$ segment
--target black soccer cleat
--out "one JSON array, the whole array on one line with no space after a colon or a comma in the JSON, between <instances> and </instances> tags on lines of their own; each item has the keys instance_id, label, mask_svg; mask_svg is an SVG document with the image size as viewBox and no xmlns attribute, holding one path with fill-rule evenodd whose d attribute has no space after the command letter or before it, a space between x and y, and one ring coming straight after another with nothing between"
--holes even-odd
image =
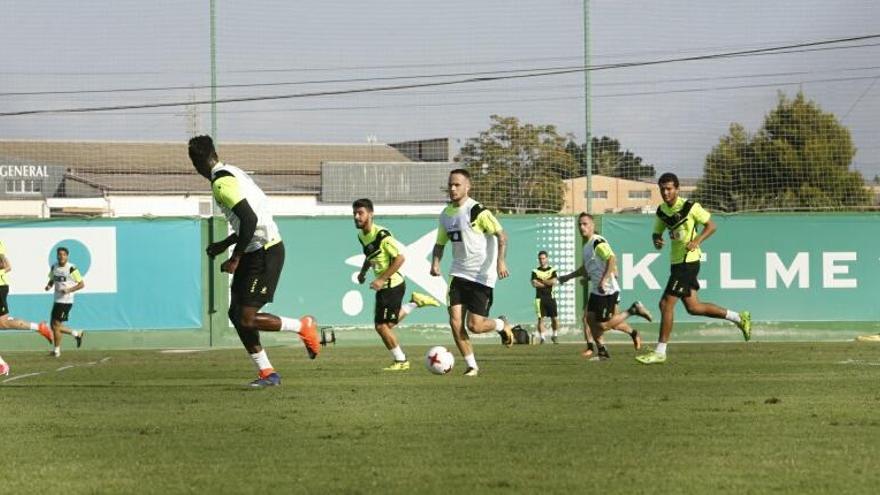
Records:
<instances>
[{"instance_id":1,"label":"black soccer cleat","mask_svg":"<svg viewBox=\"0 0 880 495\"><path fill-rule=\"evenodd\" d=\"M79 335L75 337L74 338L76 343L76 347L79 348L82 346L83 339L84 337L85 331L80 331Z\"/></svg>"},{"instance_id":2,"label":"black soccer cleat","mask_svg":"<svg viewBox=\"0 0 880 495\"><path fill-rule=\"evenodd\" d=\"M610 354L605 346L600 346L598 349L598 358L601 360L607 360L611 358Z\"/></svg>"}]
</instances>

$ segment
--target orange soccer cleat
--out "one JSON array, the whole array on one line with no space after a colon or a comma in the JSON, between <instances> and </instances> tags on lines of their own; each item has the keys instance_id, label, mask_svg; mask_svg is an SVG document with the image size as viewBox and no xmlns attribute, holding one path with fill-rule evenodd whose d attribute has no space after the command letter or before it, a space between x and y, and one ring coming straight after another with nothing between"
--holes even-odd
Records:
<instances>
[{"instance_id":1,"label":"orange soccer cleat","mask_svg":"<svg viewBox=\"0 0 880 495\"><path fill-rule=\"evenodd\" d=\"M315 359L320 351L320 341L317 330L317 323L314 317L309 315L307 315L300 318L301 328L299 332L299 336L307 350L310 359Z\"/></svg>"},{"instance_id":2,"label":"orange soccer cleat","mask_svg":"<svg viewBox=\"0 0 880 495\"><path fill-rule=\"evenodd\" d=\"M45 338L50 343L54 343L54 339L53 334L51 330L48 325L44 322L39 322L37 332Z\"/></svg>"}]
</instances>

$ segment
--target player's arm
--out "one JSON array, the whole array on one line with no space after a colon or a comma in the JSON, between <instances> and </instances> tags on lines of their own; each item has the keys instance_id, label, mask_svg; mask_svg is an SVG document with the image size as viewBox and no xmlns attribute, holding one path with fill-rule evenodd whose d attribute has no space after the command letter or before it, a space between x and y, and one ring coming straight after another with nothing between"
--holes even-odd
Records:
<instances>
[{"instance_id":1,"label":"player's arm","mask_svg":"<svg viewBox=\"0 0 880 495\"><path fill-rule=\"evenodd\" d=\"M84 286L84 281L78 270L74 267L72 267L70 273L71 277L77 283L73 286L64 290L64 292L68 294L81 290Z\"/></svg>"},{"instance_id":2,"label":"player's arm","mask_svg":"<svg viewBox=\"0 0 880 495\"><path fill-rule=\"evenodd\" d=\"M692 251L698 248L702 243L716 232L717 228L716 224L711 218L710 214L697 202L692 208L690 213L693 217L696 223L704 224L704 226L700 234L694 239L687 244L688 251Z\"/></svg>"},{"instance_id":3,"label":"player's arm","mask_svg":"<svg viewBox=\"0 0 880 495\"><path fill-rule=\"evenodd\" d=\"M545 288L545 286L543 282L539 279L538 278L534 270L531 274L531 285L535 288Z\"/></svg>"},{"instance_id":4,"label":"player's arm","mask_svg":"<svg viewBox=\"0 0 880 495\"><path fill-rule=\"evenodd\" d=\"M212 191L217 202L230 209L239 218L239 226L232 255L228 260L221 265L221 270L233 274L246 247L251 241L256 230L257 216L242 193L236 178L231 174L218 177L212 182Z\"/></svg>"},{"instance_id":5,"label":"player's arm","mask_svg":"<svg viewBox=\"0 0 880 495\"><path fill-rule=\"evenodd\" d=\"M0 268L1 268L7 272L10 272L12 268L11 263L8 258L4 254L0 254Z\"/></svg>"},{"instance_id":6,"label":"player's arm","mask_svg":"<svg viewBox=\"0 0 880 495\"><path fill-rule=\"evenodd\" d=\"M208 245L206 249L206 254L212 258L225 251L234 244L238 242L238 234L234 232L226 238L220 241L215 242Z\"/></svg>"},{"instance_id":7,"label":"player's arm","mask_svg":"<svg viewBox=\"0 0 880 495\"><path fill-rule=\"evenodd\" d=\"M357 279L360 284L363 284L366 279L366 274L370 268L370 264L369 260L365 255L365 258L361 268L358 274Z\"/></svg>"},{"instance_id":8,"label":"player's arm","mask_svg":"<svg viewBox=\"0 0 880 495\"><path fill-rule=\"evenodd\" d=\"M617 273L616 262L616 256L612 253L607 259L603 259L606 261L606 266L598 285L600 292L604 292L603 288L608 280Z\"/></svg>"},{"instance_id":9,"label":"player's arm","mask_svg":"<svg viewBox=\"0 0 880 495\"><path fill-rule=\"evenodd\" d=\"M558 279L556 271L554 270L549 278L543 281L545 287L550 288L552 287L558 283Z\"/></svg>"},{"instance_id":10,"label":"player's arm","mask_svg":"<svg viewBox=\"0 0 880 495\"><path fill-rule=\"evenodd\" d=\"M573 278L577 277L581 277L585 275L585 269L582 264L578 269L568 274L561 275L558 279L558 284L562 284Z\"/></svg>"},{"instance_id":11,"label":"player's arm","mask_svg":"<svg viewBox=\"0 0 880 495\"><path fill-rule=\"evenodd\" d=\"M505 278L509 276L509 272L506 263L506 256L508 237L497 218L488 210L483 210L477 217L474 223L477 230L487 234L495 235L498 245L497 272L499 278Z\"/></svg>"},{"instance_id":12,"label":"player's arm","mask_svg":"<svg viewBox=\"0 0 880 495\"><path fill-rule=\"evenodd\" d=\"M448 241L448 235L443 225L441 224L438 229L437 234L437 238L432 253L432 260L430 272L431 276L441 276L441 268L440 263L443 256L445 246Z\"/></svg>"},{"instance_id":13,"label":"player's arm","mask_svg":"<svg viewBox=\"0 0 880 495\"><path fill-rule=\"evenodd\" d=\"M656 249L662 249L664 242L662 234L665 229L665 224L658 218L656 217L652 233L652 240L653 244Z\"/></svg>"},{"instance_id":14,"label":"player's arm","mask_svg":"<svg viewBox=\"0 0 880 495\"><path fill-rule=\"evenodd\" d=\"M404 254L400 252L396 243L393 238L389 236L381 241L380 248L392 261L386 269L380 274L376 278L371 284L371 288L375 290L380 290L394 274L398 272L405 260Z\"/></svg>"},{"instance_id":15,"label":"player's arm","mask_svg":"<svg viewBox=\"0 0 880 495\"><path fill-rule=\"evenodd\" d=\"M48 274L48 279L47 284L43 290L48 291L53 287L54 283L53 269L50 268L50 270Z\"/></svg>"}]
</instances>

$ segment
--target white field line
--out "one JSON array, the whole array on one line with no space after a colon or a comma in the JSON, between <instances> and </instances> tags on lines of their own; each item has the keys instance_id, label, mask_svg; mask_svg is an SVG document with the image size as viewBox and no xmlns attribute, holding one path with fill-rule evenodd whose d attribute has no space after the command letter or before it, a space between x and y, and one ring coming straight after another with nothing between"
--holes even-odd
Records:
<instances>
[{"instance_id":1,"label":"white field line","mask_svg":"<svg viewBox=\"0 0 880 495\"><path fill-rule=\"evenodd\" d=\"M107 362L112 358L108 357L104 357L98 361L95 361L77 365L68 365L57 368L54 372L61 372L73 368L87 366L93 366L98 364L102 364ZM14 381L29 377L36 376L43 374L48 372L40 371L39 372L35 372L21 375L17 375L7 378L0 382L0 384L3 384Z\"/></svg>"}]
</instances>

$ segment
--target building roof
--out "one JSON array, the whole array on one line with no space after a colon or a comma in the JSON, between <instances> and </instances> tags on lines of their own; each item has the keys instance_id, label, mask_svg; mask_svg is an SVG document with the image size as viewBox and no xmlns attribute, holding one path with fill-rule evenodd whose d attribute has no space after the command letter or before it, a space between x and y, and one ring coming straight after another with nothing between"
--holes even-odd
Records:
<instances>
[{"instance_id":1,"label":"building roof","mask_svg":"<svg viewBox=\"0 0 880 495\"><path fill-rule=\"evenodd\" d=\"M27 163L62 166L66 171L66 177L71 183L65 188L66 194L75 196L99 194L106 191L121 192L159 192L164 193L203 192L208 189L204 179L197 175L189 159L186 142L43 141L32 140L0 140L0 162ZM223 161L237 166L250 173L254 179L267 193L314 194L320 190L321 163L326 162L409 162L410 158L387 144L249 143L221 142L218 147L218 153Z\"/></svg>"}]
</instances>

